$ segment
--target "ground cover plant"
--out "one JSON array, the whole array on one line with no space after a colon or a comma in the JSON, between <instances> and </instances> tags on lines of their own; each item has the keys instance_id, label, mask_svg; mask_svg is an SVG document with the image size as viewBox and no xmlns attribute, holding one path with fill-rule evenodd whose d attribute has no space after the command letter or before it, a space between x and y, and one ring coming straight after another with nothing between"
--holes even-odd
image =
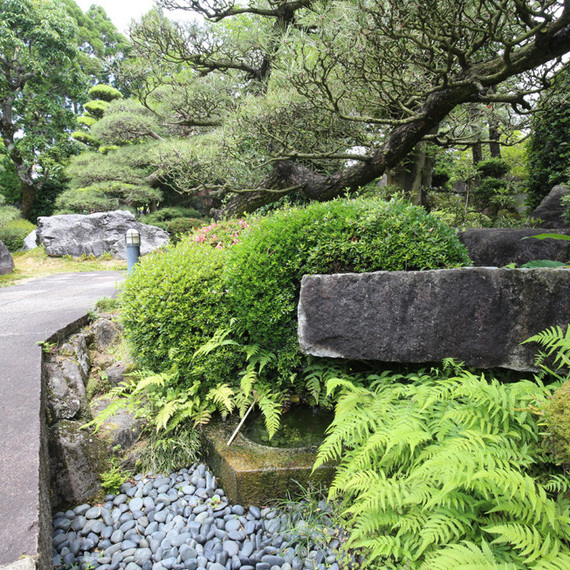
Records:
<instances>
[{"instance_id":1,"label":"ground cover plant","mask_svg":"<svg viewBox=\"0 0 570 570\"><path fill-rule=\"evenodd\" d=\"M0 287L8 286L23 280L44 277L56 273L102 271L126 271L126 261L113 258L109 256L102 256L98 258L91 256L85 256L81 258L62 257L58 258L47 255L42 245L26 252L17 252L13 254L15 269L12 273L0 276Z\"/></svg>"}]
</instances>

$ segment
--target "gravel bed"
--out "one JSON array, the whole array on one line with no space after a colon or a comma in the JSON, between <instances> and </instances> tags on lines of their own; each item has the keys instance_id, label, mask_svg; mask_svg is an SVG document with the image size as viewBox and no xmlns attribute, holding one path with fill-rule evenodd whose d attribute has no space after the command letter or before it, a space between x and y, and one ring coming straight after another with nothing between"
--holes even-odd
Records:
<instances>
[{"instance_id":1,"label":"gravel bed","mask_svg":"<svg viewBox=\"0 0 570 570\"><path fill-rule=\"evenodd\" d=\"M127 483L122 486L118 495L107 495L102 506L81 505L72 510L55 513L53 523L53 567L80 568L84 570L183 570L285 570L318 569L339 570L338 554L339 541L333 538L325 548L307 544L307 539L300 541L284 527L286 517L274 509L231 505L204 464L199 464L172 474L154 478L138 475L133 484Z\"/></svg>"}]
</instances>

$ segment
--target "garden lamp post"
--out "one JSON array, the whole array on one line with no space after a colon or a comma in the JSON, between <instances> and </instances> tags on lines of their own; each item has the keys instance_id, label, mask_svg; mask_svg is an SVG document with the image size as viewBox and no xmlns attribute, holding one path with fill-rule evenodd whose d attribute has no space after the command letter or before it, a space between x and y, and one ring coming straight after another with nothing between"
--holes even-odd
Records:
<instances>
[{"instance_id":1,"label":"garden lamp post","mask_svg":"<svg viewBox=\"0 0 570 570\"><path fill-rule=\"evenodd\" d=\"M140 232L133 228L127 230L125 235L126 245L127 267L127 273L129 274L135 264L139 261L140 253Z\"/></svg>"}]
</instances>

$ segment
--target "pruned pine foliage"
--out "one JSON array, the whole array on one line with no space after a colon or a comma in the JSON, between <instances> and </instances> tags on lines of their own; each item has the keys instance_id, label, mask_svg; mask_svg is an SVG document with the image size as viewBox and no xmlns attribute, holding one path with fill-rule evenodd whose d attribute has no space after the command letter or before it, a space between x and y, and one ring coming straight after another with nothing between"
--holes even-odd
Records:
<instances>
[{"instance_id":1,"label":"pruned pine foliage","mask_svg":"<svg viewBox=\"0 0 570 570\"><path fill-rule=\"evenodd\" d=\"M316 467L331 459L340 460L340 465L330 491L331 498L342 499L351 534L348 547L362 549L369 568L388 567L432 570L458 568L570 568L570 502L564 495L570 480L541 453L540 430L535 414L536 402L545 399L551 389L529 381L504 384L465 371L448 379L443 374L396 376L388 374L378 375L367 389L344 379L328 380L328 392L338 394L335 419L319 452Z\"/></svg>"}]
</instances>

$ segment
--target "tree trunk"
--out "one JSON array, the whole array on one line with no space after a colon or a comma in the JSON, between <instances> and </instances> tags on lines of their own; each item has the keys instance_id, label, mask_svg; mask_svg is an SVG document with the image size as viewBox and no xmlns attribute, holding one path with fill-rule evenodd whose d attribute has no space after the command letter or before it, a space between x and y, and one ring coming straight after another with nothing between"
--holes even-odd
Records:
<instances>
[{"instance_id":1,"label":"tree trunk","mask_svg":"<svg viewBox=\"0 0 570 570\"><path fill-rule=\"evenodd\" d=\"M480 142L477 142L471 147L472 153L473 166L476 167L478 163L482 161L483 157L482 146Z\"/></svg>"},{"instance_id":2,"label":"tree trunk","mask_svg":"<svg viewBox=\"0 0 570 570\"><path fill-rule=\"evenodd\" d=\"M32 209L35 204L36 199L38 190L33 184L21 179L20 180L22 196L21 209L21 214L23 218L29 219Z\"/></svg>"},{"instance_id":3,"label":"tree trunk","mask_svg":"<svg viewBox=\"0 0 570 570\"><path fill-rule=\"evenodd\" d=\"M417 205L422 205L424 200L422 190L426 176L425 172L426 168L431 169L431 163L426 164L427 155L425 147L425 143L419 143L408 156L393 169L388 172L387 180L388 184L393 184L398 186L403 190L406 197L413 203Z\"/></svg>"},{"instance_id":4,"label":"tree trunk","mask_svg":"<svg viewBox=\"0 0 570 570\"><path fill-rule=\"evenodd\" d=\"M501 151L501 145L499 144L499 140L500 134L498 129L495 125L489 124L489 139L492 141L489 146L490 150L490 154L492 158L502 158Z\"/></svg>"}]
</instances>

